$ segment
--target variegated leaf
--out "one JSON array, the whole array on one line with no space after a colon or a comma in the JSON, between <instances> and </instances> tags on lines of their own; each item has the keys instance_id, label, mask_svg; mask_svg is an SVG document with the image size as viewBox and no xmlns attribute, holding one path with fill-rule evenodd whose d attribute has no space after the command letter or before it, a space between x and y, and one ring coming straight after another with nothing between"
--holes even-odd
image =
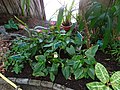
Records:
<instances>
[{"instance_id":1,"label":"variegated leaf","mask_svg":"<svg viewBox=\"0 0 120 90\"><path fill-rule=\"evenodd\" d=\"M109 75L106 69L102 64L98 63L95 65L95 72L98 79L105 84L105 83L109 82Z\"/></svg>"},{"instance_id":2,"label":"variegated leaf","mask_svg":"<svg viewBox=\"0 0 120 90\"><path fill-rule=\"evenodd\" d=\"M111 75L110 81L114 90L120 90L120 71L115 72L112 76Z\"/></svg>"},{"instance_id":3,"label":"variegated leaf","mask_svg":"<svg viewBox=\"0 0 120 90\"><path fill-rule=\"evenodd\" d=\"M112 89L104 84L105 83L99 82L90 82L92 83L87 83L86 85L89 90L112 90Z\"/></svg>"}]
</instances>

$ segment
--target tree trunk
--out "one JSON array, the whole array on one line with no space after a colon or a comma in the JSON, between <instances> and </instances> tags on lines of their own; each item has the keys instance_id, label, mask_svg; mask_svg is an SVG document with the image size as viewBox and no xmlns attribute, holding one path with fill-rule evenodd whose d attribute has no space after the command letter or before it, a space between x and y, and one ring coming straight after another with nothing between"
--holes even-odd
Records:
<instances>
[{"instance_id":1,"label":"tree trunk","mask_svg":"<svg viewBox=\"0 0 120 90\"><path fill-rule=\"evenodd\" d=\"M21 0L0 0L0 14L13 15L22 15L22 9ZM41 19L45 19L45 17L44 4L43 0L29 0L31 1L30 4L30 13L28 13L26 6L24 10L25 12L25 16L29 16L28 15L32 17L39 17Z\"/></svg>"}]
</instances>

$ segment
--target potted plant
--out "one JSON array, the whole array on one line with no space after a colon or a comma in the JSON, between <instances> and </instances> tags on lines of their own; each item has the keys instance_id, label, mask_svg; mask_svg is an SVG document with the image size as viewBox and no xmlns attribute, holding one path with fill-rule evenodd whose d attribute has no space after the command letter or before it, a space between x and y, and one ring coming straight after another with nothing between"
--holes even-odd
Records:
<instances>
[{"instance_id":1,"label":"potted plant","mask_svg":"<svg viewBox=\"0 0 120 90\"><path fill-rule=\"evenodd\" d=\"M66 31L70 30L70 29L72 25L71 19L72 17L72 11L74 3L74 2L73 0L68 10L67 4L64 8L64 13L63 17L62 28Z\"/></svg>"}]
</instances>

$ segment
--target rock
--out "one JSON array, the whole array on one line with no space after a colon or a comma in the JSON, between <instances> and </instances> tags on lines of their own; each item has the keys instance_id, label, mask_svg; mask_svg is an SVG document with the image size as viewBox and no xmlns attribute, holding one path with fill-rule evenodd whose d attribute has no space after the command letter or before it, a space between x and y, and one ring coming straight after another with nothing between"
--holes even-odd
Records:
<instances>
[{"instance_id":1,"label":"rock","mask_svg":"<svg viewBox=\"0 0 120 90\"><path fill-rule=\"evenodd\" d=\"M59 84L56 84L56 82L53 86L53 90L66 90L66 87Z\"/></svg>"},{"instance_id":2,"label":"rock","mask_svg":"<svg viewBox=\"0 0 120 90\"><path fill-rule=\"evenodd\" d=\"M32 80L30 79L28 84L31 85L40 86L41 82L40 80Z\"/></svg>"},{"instance_id":3,"label":"rock","mask_svg":"<svg viewBox=\"0 0 120 90\"><path fill-rule=\"evenodd\" d=\"M53 87L53 83L51 82L46 81L42 81L41 84L41 86L51 88Z\"/></svg>"}]
</instances>

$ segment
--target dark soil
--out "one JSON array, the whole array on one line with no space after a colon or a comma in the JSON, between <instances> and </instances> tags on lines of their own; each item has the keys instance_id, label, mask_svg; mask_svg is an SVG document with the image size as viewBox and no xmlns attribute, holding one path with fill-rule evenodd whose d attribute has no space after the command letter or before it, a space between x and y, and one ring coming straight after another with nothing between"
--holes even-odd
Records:
<instances>
[{"instance_id":1,"label":"dark soil","mask_svg":"<svg viewBox=\"0 0 120 90\"><path fill-rule=\"evenodd\" d=\"M75 90L87 90L86 85L86 83L93 81L92 79L86 79L84 78L79 80L75 80L73 77L71 80L66 80L63 76L61 72L61 70L59 70L58 75L57 75L55 80L54 82L59 84L64 85L70 88L73 88ZM120 67L116 61L114 61L114 58L112 61L111 55L106 54L101 51L97 51L96 55L95 57L97 61L101 63L106 67L109 72L109 73L113 73L112 72L120 70ZM32 78L40 80L45 80L50 81L50 80L49 76L45 77L33 77L32 74L32 70L30 66L28 65L30 64L26 64L23 66L25 66L21 74L18 74L18 75L9 71L5 72L5 76L12 77L26 78L30 78L28 79ZM24 35L24 31L22 30L18 30L20 31L16 31L13 33L17 33L23 35ZM39 23L33 19L29 19L31 20L27 20L29 21L29 26L32 22L36 22ZM33 23L31 26L32 27L34 27ZM2 22L1 24L3 24Z\"/></svg>"}]
</instances>

